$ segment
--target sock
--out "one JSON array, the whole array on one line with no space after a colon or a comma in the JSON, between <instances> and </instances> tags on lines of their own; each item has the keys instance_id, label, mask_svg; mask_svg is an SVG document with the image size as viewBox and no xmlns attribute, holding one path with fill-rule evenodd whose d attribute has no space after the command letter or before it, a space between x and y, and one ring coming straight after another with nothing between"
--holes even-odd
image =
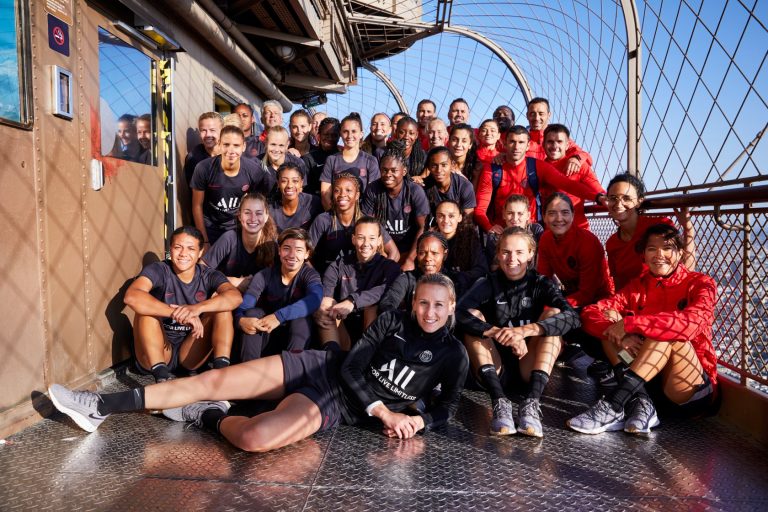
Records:
<instances>
[{"instance_id":1,"label":"sock","mask_svg":"<svg viewBox=\"0 0 768 512\"><path fill-rule=\"evenodd\" d=\"M623 382L624 374L630 369L624 362L620 362L613 367L614 377L619 385Z\"/></svg>"},{"instance_id":2,"label":"sock","mask_svg":"<svg viewBox=\"0 0 768 512\"><path fill-rule=\"evenodd\" d=\"M129 412L145 409L145 391L143 387L121 392L104 394L100 394L101 401L98 405L97 410L102 415L119 412Z\"/></svg>"},{"instance_id":3,"label":"sock","mask_svg":"<svg viewBox=\"0 0 768 512\"><path fill-rule=\"evenodd\" d=\"M620 385L610 395L606 396L606 400L610 403L614 411L618 412L623 410L626 404L639 389L644 387L645 381L629 368L624 372L624 377Z\"/></svg>"},{"instance_id":4,"label":"sock","mask_svg":"<svg viewBox=\"0 0 768 512\"><path fill-rule=\"evenodd\" d=\"M547 384L549 379L549 374L541 370L533 370L530 377L530 381L528 385L528 389L527 398L540 399Z\"/></svg>"},{"instance_id":5,"label":"sock","mask_svg":"<svg viewBox=\"0 0 768 512\"><path fill-rule=\"evenodd\" d=\"M162 362L152 365L150 370L152 374L156 381L167 380L171 377L171 373L169 368L166 363Z\"/></svg>"},{"instance_id":6,"label":"sock","mask_svg":"<svg viewBox=\"0 0 768 512\"><path fill-rule=\"evenodd\" d=\"M213 368L215 369L219 369L227 367L231 364L229 357L223 356L218 356L220 357L215 357L213 361Z\"/></svg>"},{"instance_id":7,"label":"sock","mask_svg":"<svg viewBox=\"0 0 768 512\"><path fill-rule=\"evenodd\" d=\"M329 341L323 345L323 350L328 351L338 352L342 352L342 349L340 345L337 341Z\"/></svg>"},{"instance_id":8,"label":"sock","mask_svg":"<svg viewBox=\"0 0 768 512\"><path fill-rule=\"evenodd\" d=\"M227 413L217 408L211 408L203 412L201 416L201 420L204 427L214 432L219 433L219 424L222 419L227 416Z\"/></svg>"},{"instance_id":9,"label":"sock","mask_svg":"<svg viewBox=\"0 0 768 512\"><path fill-rule=\"evenodd\" d=\"M505 397L505 395L499 377L493 364L487 364L482 366L478 370L478 375L483 385L485 386L493 400L497 400Z\"/></svg>"}]
</instances>

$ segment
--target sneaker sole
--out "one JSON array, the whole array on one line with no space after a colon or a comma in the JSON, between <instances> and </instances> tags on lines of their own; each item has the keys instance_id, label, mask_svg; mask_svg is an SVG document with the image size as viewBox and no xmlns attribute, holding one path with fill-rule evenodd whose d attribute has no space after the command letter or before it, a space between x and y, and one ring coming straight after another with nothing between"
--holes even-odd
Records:
<instances>
[{"instance_id":1,"label":"sneaker sole","mask_svg":"<svg viewBox=\"0 0 768 512\"><path fill-rule=\"evenodd\" d=\"M536 431L533 427L529 427L524 429L518 427L517 432L520 434L522 434L527 436L539 438L543 438L543 432L539 431Z\"/></svg>"},{"instance_id":2,"label":"sneaker sole","mask_svg":"<svg viewBox=\"0 0 768 512\"><path fill-rule=\"evenodd\" d=\"M597 428L592 429L588 429L572 425L569 420L566 423L568 427L575 431L586 434L597 434L605 432L610 432L619 431L624 429L625 422L623 421L611 423Z\"/></svg>"},{"instance_id":3,"label":"sneaker sole","mask_svg":"<svg viewBox=\"0 0 768 512\"><path fill-rule=\"evenodd\" d=\"M625 432L638 435L643 434L647 434L651 433L651 429L656 427L660 425L660 422L656 414L654 414L650 421L649 425L645 428L638 428L631 426L625 427L624 430Z\"/></svg>"},{"instance_id":4,"label":"sneaker sole","mask_svg":"<svg viewBox=\"0 0 768 512\"><path fill-rule=\"evenodd\" d=\"M87 417L76 411L63 406L56 398L50 387L48 388L49 398L59 412L66 414L70 418L82 429L90 433L94 432L98 427L98 425L93 425Z\"/></svg>"},{"instance_id":5,"label":"sneaker sole","mask_svg":"<svg viewBox=\"0 0 768 512\"><path fill-rule=\"evenodd\" d=\"M515 428L510 429L506 427L503 427L503 428L497 431L492 430L491 429L490 434L496 436L507 436L515 434L517 432Z\"/></svg>"}]
</instances>

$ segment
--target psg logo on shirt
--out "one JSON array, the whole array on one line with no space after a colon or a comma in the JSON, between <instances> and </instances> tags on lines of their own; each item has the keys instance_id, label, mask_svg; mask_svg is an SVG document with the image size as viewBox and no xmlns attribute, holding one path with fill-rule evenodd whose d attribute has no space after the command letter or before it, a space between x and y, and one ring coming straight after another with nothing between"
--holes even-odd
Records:
<instances>
[{"instance_id":1,"label":"psg logo on shirt","mask_svg":"<svg viewBox=\"0 0 768 512\"><path fill-rule=\"evenodd\" d=\"M403 212L407 214L409 214L411 211L412 210L411 205L408 204L403 207Z\"/></svg>"},{"instance_id":2,"label":"psg logo on shirt","mask_svg":"<svg viewBox=\"0 0 768 512\"><path fill-rule=\"evenodd\" d=\"M577 264L576 260L575 259L573 256L569 256L567 259L567 264L569 268L574 269L576 268Z\"/></svg>"},{"instance_id":3,"label":"psg logo on shirt","mask_svg":"<svg viewBox=\"0 0 768 512\"><path fill-rule=\"evenodd\" d=\"M206 300L206 295L204 291L203 291L200 290L195 293L195 299L199 302Z\"/></svg>"},{"instance_id":4,"label":"psg logo on shirt","mask_svg":"<svg viewBox=\"0 0 768 512\"><path fill-rule=\"evenodd\" d=\"M531 308L532 304L532 299L529 297L523 297L521 301L521 307L524 308Z\"/></svg>"},{"instance_id":5,"label":"psg logo on shirt","mask_svg":"<svg viewBox=\"0 0 768 512\"><path fill-rule=\"evenodd\" d=\"M250 184L246 184L242 186L242 190L243 192L247 192L249 189Z\"/></svg>"},{"instance_id":6,"label":"psg logo on shirt","mask_svg":"<svg viewBox=\"0 0 768 512\"><path fill-rule=\"evenodd\" d=\"M421 352L419 356L419 360L424 363L429 363L432 359L433 355L430 350L426 350Z\"/></svg>"},{"instance_id":7,"label":"psg logo on shirt","mask_svg":"<svg viewBox=\"0 0 768 512\"><path fill-rule=\"evenodd\" d=\"M365 168L360 168L360 173L359 171L360 177L366 177L367 175L367 169Z\"/></svg>"}]
</instances>

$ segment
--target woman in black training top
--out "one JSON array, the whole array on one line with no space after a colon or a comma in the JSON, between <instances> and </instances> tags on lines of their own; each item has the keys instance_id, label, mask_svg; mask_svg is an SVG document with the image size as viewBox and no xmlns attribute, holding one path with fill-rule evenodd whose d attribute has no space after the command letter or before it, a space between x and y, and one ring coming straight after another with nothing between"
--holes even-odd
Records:
<instances>
[{"instance_id":1,"label":"woman in black training top","mask_svg":"<svg viewBox=\"0 0 768 512\"><path fill-rule=\"evenodd\" d=\"M380 316L342 362L340 354L330 351L294 351L160 384L117 393L101 394L85 391L72 391L60 385L53 385L49 391L57 408L71 417L81 428L93 432L110 413L164 408L164 414L172 419L191 422L217 432L238 448L255 452L272 450L297 442L319 431L332 428L340 423L356 424L371 416L380 420L384 436L409 439L422 430L427 431L446 423L456 411L468 366L466 350L448 331L455 308L455 297L451 280L440 274L424 276L418 285L413 304L413 316L392 312ZM228 404L217 400L240 400L244 399L281 400L276 409L251 418L227 416ZM442 392L423 413L411 415L409 406L432 391L439 383Z\"/></svg>"},{"instance_id":2,"label":"woman in black training top","mask_svg":"<svg viewBox=\"0 0 768 512\"><path fill-rule=\"evenodd\" d=\"M561 335L580 326L579 318L553 281L528 268L536 249L533 236L523 228L506 228L500 236L497 247L499 269L478 281L462 298L458 306L457 320L465 335L465 343L478 378L491 395L493 406L493 417L490 430L493 435L509 435L517 432L542 438L542 415L539 401L562 345ZM504 369L514 377L517 373L527 383L524 400L519 404L519 428L515 429L511 402L506 397L500 376Z\"/></svg>"}]
</instances>

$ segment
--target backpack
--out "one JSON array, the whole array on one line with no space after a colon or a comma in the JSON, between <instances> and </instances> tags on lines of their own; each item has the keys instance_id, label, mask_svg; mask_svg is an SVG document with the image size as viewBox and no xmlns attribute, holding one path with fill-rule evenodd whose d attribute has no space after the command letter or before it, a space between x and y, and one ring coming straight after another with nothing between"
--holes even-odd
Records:
<instances>
[{"instance_id":1,"label":"backpack","mask_svg":"<svg viewBox=\"0 0 768 512\"><path fill-rule=\"evenodd\" d=\"M537 222L542 222L542 203L539 191L538 177L536 170L536 159L531 157L525 157L526 167L526 171L528 186L532 190L536 203L536 216ZM501 183L503 174L503 166L495 163L491 163L492 175L492 194L488 209L487 214L492 214L497 191Z\"/></svg>"}]
</instances>

